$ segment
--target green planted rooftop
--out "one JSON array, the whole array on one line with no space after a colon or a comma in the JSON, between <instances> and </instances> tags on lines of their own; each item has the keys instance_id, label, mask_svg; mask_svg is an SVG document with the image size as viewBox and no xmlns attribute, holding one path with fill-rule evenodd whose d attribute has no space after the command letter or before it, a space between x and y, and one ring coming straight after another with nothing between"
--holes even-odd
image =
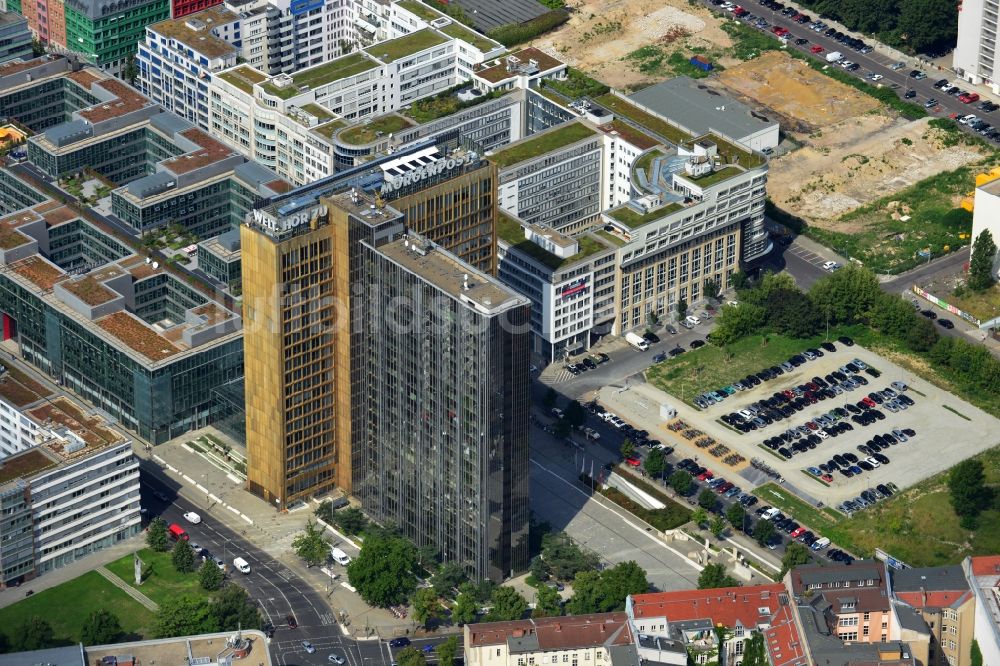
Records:
<instances>
[{"instance_id":1,"label":"green planted rooftop","mask_svg":"<svg viewBox=\"0 0 1000 666\"><path fill-rule=\"evenodd\" d=\"M415 124L408 119L398 114L391 114L376 118L366 123L356 125L340 134L339 138L343 143L351 145L363 145L371 143L384 136L410 127Z\"/></svg>"},{"instance_id":2,"label":"green planted rooftop","mask_svg":"<svg viewBox=\"0 0 1000 666\"><path fill-rule=\"evenodd\" d=\"M328 120L333 119L334 115L327 109L315 103L310 103L306 104L303 104L300 108L319 119L321 122Z\"/></svg>"},{"instance_id":3,"label":"green planted rooftop","mask_svg":"<svg viewBox=\"0 0 1000 666\"><path fill-rule=\"evenodd\" d=\"M742 146L737 145L715 134L710 133L693 139L684 147L689 148L699 141L706 141L716 144L719 157L727 164L738 164L747 169L758 167L766 163L766 159L762 154L756 153Z\"/></svg>"},{"instance_id":4,"label":"green planted rooftop","mask_svg":"<svg viewBox=\"0 0 1000 666\"><path fill-rule=\"evenodd\" d=\"M261 83L267 79L266 75L251 67L247 66L241 66L230 70L217 74L218 78L228 83L249 94L253 94L253 85L257 83Z\"/></svg>"},{"instance_id":5,"label":"green planted rooftop","mask_svg":"<svg viewBox=\"0 0 1000 666\"><path fill-rule=\"evenodd\" d=\"M262 85L266 92L285 100L300 94L300 88L307 87L311 90L337 81L352 76L377 68L378 64L362 53L354 53L308 69L302 70L292 76L293 84L285 88L279 88L273 85L270 81Z\"/></svg>"},{"instance_id":6,"label":"green planted rooftop","mask_svg":"<svg viewBox=\"0 0 1000 666\"><path fill-rule=\"evenodd\" d=\"M631 229L635 229L654 221L658 220L675 211L683 209L683 205L677 202L673 202L662 207L650 211L644 214L638 212L628 205L624 205L607 213L609 217L627 226Z\"/></svg>"},{"instance_id":7,"label":"green planted rooftop","mask_svg":"<svg viewBox=\"0 0 1000 666\"><path fill-rule=\"evenodd\" d=\"M682 177L703 188L711 186L728 179L744 173L744 171L736 166L726 166L721 169L709 173L697 178L692 177L682 173Z\"/></svg>"},{"instance_id":8,"label":"green planted rooftop","mask_svg":"<svg viewBox=\"0 0 1000 666\"><path fill-rule=\"evenodd\" d=\"M545 154L596 135L594 130L578 122L573 122L555 129L543 132L518 142L494 154L490 158L501 168L522 162Z\"/></svg>"},{"instance_id":9,"label":"green planted rooftop","mask_svg":"<svg viewBox=\"0 0 1000 666\"><path fill-rule=\"evenodd\" d=\"M663 119L642 110L626 100L611 93L607 93L598 97L594 101L612 112L617 116L627 118L648 130L676 144L691 140L691 136Z\"/></svg>"},{"instance_id":10,"label":"green planted rooftop","mask_svg":"<svg viewBox=\"0 0 1000 666\"><path fill-rule=\"evenodd\" d=\"M442 18L443 14L433 9L419 0L401 0L398 5L424 20L429 22L437 19Z\"/></svg>"},{"instance_id":11,"label":"green planted rooftop","mask_svg":"<svg viewBox=\"0 0 1000 666\"><path fill-rule=\"evenodd\" d=\"M312 130L328 139L332 139L333 135L348 124L344 121L339 119L314 127Z\"/></svg>"},{"instance_id":12,"label":"green planted rooftop","mask_svg":"<svg viewBox=\"0 0 1000 666\"><path fill-rule=\"evenodd\" d=\"M515 220L503 214L499 214L497 219L496 230L498 237L506 242L514 249L535 259L552 270L577 262L599 252L610 248L596 238L586 234L573 238L578 244L578 252L571 256L564 259L546 250L536 243L525 238L523 226Z\"/></svg>"},{"instance_id":13,"label":"green planted rooftop","mask_svg":"<svg viewBox=\"0 0 1000 666\"><path fill-rule=\"evenodd\" d=\"M445 43L447 39L435 31L428 29L424 29L399 38L378 43L366 49L367 53L383 62L388 63L420 52L432 47Z\"/></svg>"},{"instance_id":14,"label":"green planted rooftop","mask_svg":"<svg viewBox=\"0 0 1000 666\"><path fill-rule=\"evenodd\" d=\"M457 22L454 21L439 30L451 37L464 41L485 54L500 46L501 45L464 26Z\"/></svg>"}]
</instances>

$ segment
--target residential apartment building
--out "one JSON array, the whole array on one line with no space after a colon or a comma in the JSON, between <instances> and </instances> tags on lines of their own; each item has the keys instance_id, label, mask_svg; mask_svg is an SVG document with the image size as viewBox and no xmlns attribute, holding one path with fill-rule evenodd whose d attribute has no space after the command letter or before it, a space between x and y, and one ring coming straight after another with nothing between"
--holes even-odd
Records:
<instances>
[{"instance_id":1,"label":"residential apartment building","mask_svg":"<svg viewBox=\"0 0 1000 666\"><path fill-rule=\"evenodd\" d=\"M139 44L136 65L138 72L136 87L145 95L168 110L203 129L209 128L208 89L211 73L235 66L240 53L239 46L241 37L239 16L219 6L185 18L173 18L146 27L145 41Z\"/></svg>"},{"instance_id":2,"label":"residential apartment building","mask_svg":"<svg viewBox=\"0 0 1000 666\"><path fill-rule=\"evenodd\" d=\"M624 612L589 615L468 624L464 628L464 660L470 666L539 666L543 664L570 664L600 666L637 666L639 662L635 644L635 636Z\"/></svg>"},{"instance_id":3,"label":"residential apartment building","mask_svg":"<svg viewBox=\"0 0 1000 666\"><path fill-rule=\"evenodd\" d=\"M973 635L983 656L983 664L1000 663L1000 555L969 557L964 559L961 565L975 599L975 614Z\"/></svg>"},{"instance_id":4,"label":"residential apartment building","mask_svg":"<svg viewBox=\"0 0 1000 666\"><path fill-rule=\"evenodd\" d=\"M365 376L360 402L369 411L361 452L353 457L353 488L367 514L380 523L394 525L419 546L436 546L444 561L461 563L478 579L505 580L528 567L528 416L530 409L528 366L528 300L422 237L410 234L377 247L363 243L363 293L378 297L363 299L360 324L368 333L362 371Z\"/></svg>"},{"instance_id":5,"label":"residential apartment building","mask_svg":"<svg viewBox=\"0 0 1000 666\"><path fill-rule=\"evenodd\" d=\"M61 51L78 54L88 62L115 76L123 76L128 59L136 54L136 45L142 40L146 26L170 17L171 3L167 0L127 0L111 3L88 0L81 2L66 2L62 0L42 0L35 2L20 0L8 0L7 9L26 17L31 29L44 42Z\"/></svg>"},{"instance_id":6,"label":"residential apartment building","mask_svg":"<svg viewBox=\"0 0 1000 666\"><path fill-rule=\"evenodd\" d=\"M850 566L834 566L806 565L797 567L787 574L786 585L797 598L802 597L823 598L828 606L822 611L831 613L836 621L835 635L838 640L865 643L885 642L898 639L898 631L892 620L892 607L889 597L885 564L879 560L856 561Z\"/></svg>"},{"instance_id":7,"label":"residential apartment building","mask_svg":"<svg viewBox=\"0 0 1000 666\"><path fill-rule=\"evenodd\" d=\"M33 37L29 27L27 19L18 13L4 11L0 13L0 63L16 59L30 59L33 55L32 43Z\"/></svg>"},{"instance_id":8,"label":"residential apartment building","mask_svg":"<svg viewBox=\"0 0 1000 666\"><path fill-rule=\"evenodd\" d=\"M18 585L138 534L141 530L140 511L139 465L130 442L103 424L100 419L86 417L63 396L28 410L25 415L35 423L38 444L4 459L0 465L0 504L4 517L0 535L0 587Z\"/></svg>"},{"instance_id":9,"label":"residential apartment building","mask_svg":"<svg viewBox=\"0 0 1000 666\"><path fill-rule=\"evenodd\" d=\"M0 373L0 461L10 456L38 445L40 432L38 423L28 416L24 408L43 398L42 392L36 392L41 386L20 375L16 377L4 367ZM4 322L10 332L11 321L8 317Z\"/></svg>"},{"instance_id":10,"label":"residential apartment building","mask_svg":"<svg viewBox=\"0 0 1000 666\"><path fill-rule=\"evenodd\" d=\"M901 628L900 637L910 645L916 655L921 647L925 647L927 654L919 653L922 663L928 666L968 666L975 621L975 599L961 565L893 570L889 571L889 585L894 604L894 616ZM926 641L917 638L926 634Z\"/></svg>"},{"instance_id":11,"label":"residential apartment building","mask_svg":"<svg viewBox=\"0 0 1000 666\"><path fill-rule=\"evenodd\" d=\"M953 56L952 67L957 75L970 83L990 86L995 94L1000 93L1000 77L997 73L1000 64L997 53L998 21L1000 6L996 0L963 0L958 15L958 39Z\"/></svg>"}]
</instances>

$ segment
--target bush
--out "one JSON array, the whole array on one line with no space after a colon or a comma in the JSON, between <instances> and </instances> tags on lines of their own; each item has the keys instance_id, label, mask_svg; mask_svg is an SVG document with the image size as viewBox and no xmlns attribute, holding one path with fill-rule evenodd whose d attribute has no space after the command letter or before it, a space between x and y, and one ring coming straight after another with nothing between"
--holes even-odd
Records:
<instances>
[{"instance_id":1,"label":"bush","mask_svg":"<svg viewBox=\"0 0 1000 666\"><path fill-rule=\"evenodd\" d=\"M580 97L588 97L595 98L608 93L611 89L602 83L588 76L584 73L572 67L567 67L567 80L544 79L542 84L574 100Z\"/></svg>"},{"instance_id":2,"label":"bush","mask_svg":"<svg viewBox=\"0 0 1000 666\"><path fill-rule=\"evenodd\" d=\"M569 18L569 14L565 10L561 9L548 12L524 23L511 23L491 30L487 35L492 39L499 42L505 46L510 47L530 40L566 22Z\"/></svg>"},{"instance_id":3,"label":"bush","mask_svg":"<svg viewBox=\"0 0 1000 666\"><path fill-rule=\"evenodd\" d=\"M617 489L608 487L601 494L644 521L662 531L674 529L686 523L690 518L690 511L683 507L673 502L663 509L653 510L644 508L633 501Z\"/></svg>"}]
</instances>

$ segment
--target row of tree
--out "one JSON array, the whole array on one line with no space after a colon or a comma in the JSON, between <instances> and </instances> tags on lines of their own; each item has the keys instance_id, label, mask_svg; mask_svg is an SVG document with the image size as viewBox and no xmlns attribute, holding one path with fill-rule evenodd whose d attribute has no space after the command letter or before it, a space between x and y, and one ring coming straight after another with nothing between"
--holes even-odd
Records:
<instances>
[{"instance_id":1,"label":"row of tree","mask_svg":"<svg viewBox=\"0 0 1000 666\"><path fill-rule=\"evenodd\" d=\"M941 47L954 47L957 40L957 14L954 3L949 0L800 0L800 4L826 16L833 18L852 30L875 35L882 41L894 46L909 47L918 52Z\"/></svg>"}]
</instances>

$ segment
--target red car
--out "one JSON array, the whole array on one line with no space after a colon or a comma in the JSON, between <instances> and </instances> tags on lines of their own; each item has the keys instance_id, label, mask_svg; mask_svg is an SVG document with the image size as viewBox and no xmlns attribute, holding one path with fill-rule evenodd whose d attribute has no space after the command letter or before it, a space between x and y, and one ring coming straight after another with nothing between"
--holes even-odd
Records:
<instances>
[{"instance_id":1,"label":"red car","mask_svg":"<svg viewBox=\"0 0 1000 666\"><path fill-rule=\"evenodd\" d=\"M974 103L980 99L980 96L976 93L964 93L958 97L959 101L966 104Z\"/></svg>"},{"instance_id":2,"label":"red car","mask_svg":"<svg viewBox=\"0 0 1000 666\"><path fill-rule=\"evenodd\" d=\"M867 396L862 399L862 402L866 405L871 408L875 408L876 404L874 400Z\"/></svg>"},{"instance_id":3,"label":"red car","mask_svg":"<svg viewBox=\"0 0 1000 666\"><path fill-rule=\"evenodd\" d=\"M790 538L795 539L797 538L807 530L803 527L799 527L790 533Z\"/></svg>"},{"instance_id":4,"label":"red car","mask_svg":"<svg viewBox=\"0 0 1000 666\"><path fill-rule=\"evenodd\" d=\"M828 483L832 483L833 481L833 477L829 474L824 474L819 478L822 480Z\"/></svg>"},{"instance_id":5,"label":"red car","mask_svg":"<svg viewBox=\"0 0 1000 666\"><path fill-rule=\"evenodd\" d=\"M637 457L631 457L626 459L626 463L634 467L639 467L641 464L641 459Z\"/></svg>"},{"instance_id":6,"label":"red car","mask_svg":"<svg viewBox=\"0 0 1000 666\"><path fill-rule=\"evenodd\" d=\"M824 47L817 45L810 47L810 52L814 54L818 54L824 52Z\"/></svg>"},{"instance_id":7,"label":"red car","mask_svg":"<svg viewBox=\"0 0 1000 666\"><path fill-rule=\"evenodd\" d=\"M783 27L779 26L774 26L771 31L777 36L781 37L788 34L789 30Z\"/></svg>"},{"instance_id":8,"label":"red car","mask_svg":"<svg viewBox=\"0 0 1000 666\"><path fill-rule=\"evenodd\" d=\"M722 494L728 491L734 487L734 484L730 482L725 482L716 487L715 490L718 494Z\"/></svg>"},{"instance_id":9,"label":"red car","mask_svg":"<svg viewBox=\"0 0 1000 666\"><path fill-rule=\"evenodd\" d=\"M810 430L815 431L819 429L818 424L812 421L810 421L805 423L806 427Z\"/></svg>"},{"instance_id":10,"label":"red car","mask_svg":"<svg viewBox=\"0 0 1000 666\"><path fill-rule=\"evenodd\" d=\"M705 481L714 478L714 474L711 470L707 470L698 476L698 480Z\"/></svg>"}]
</instances>

